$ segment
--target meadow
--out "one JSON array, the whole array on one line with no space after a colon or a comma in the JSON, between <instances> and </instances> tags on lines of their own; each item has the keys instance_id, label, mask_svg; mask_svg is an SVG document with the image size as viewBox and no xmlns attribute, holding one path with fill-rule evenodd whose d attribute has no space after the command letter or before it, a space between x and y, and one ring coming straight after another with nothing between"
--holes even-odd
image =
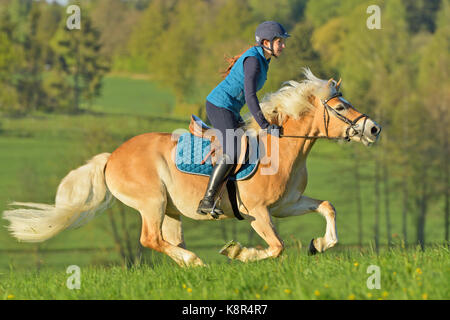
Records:
<instances>
[{"instance_id":1,"label":"meadow","mask_svg":"<svg viewBox=\"0 0 450 320\"><path fill-rule=\"evenodd\" d=\"M246 246L266 246L246 223L235 220L220 222L198 222L183 218L185 239L188 247L199 255L208 265L204 268L182 269L160 254L143 249L141 263L126 269L114 241L108 214L103 213L81 229L69 230L42 244L20 244L9 236L5 220L0 221L0 298L7 299L380 299L448 299L450 295L448 289L450 268L448 246L440 244L444 236L442 204L433 202L426 224L427 245L424 252L414 246L405 246L401 234L401 200L394 189L391 201L391 232L395 247L388 249L382 248L378 254L373 248L374 201L373 183L364 179L361 188L363 203L363 248L357 247L358 235L356 208L352 186L352 164L350 156L353 147L363 154L366 148L356 144L343 144L320 140L313 149L308 160L309 181L306 195L331 201L337 210L338 246L323 254L312 257L307 256L307 245L312 238L323 236L325 229L325 220L316 214L286 219L273 219L287 247L285 254L279 259L245 264L229 260L217 252L229 240L234 239ZM82 114L70 115L36 113L22 118L1 118L0 137L0 211L4 210L8 202L17 201L52 203L59 181L71 170L81 165L92 156L101 152L111 152L121 143L131 137L149 131L170 132L177 128L187 128L189 119L172 115L174 100L170 93L161 89L148 80L115 76L106 78L103 95ZM140 217L133 209L126 209L127 225L135 247L139 246ZM69 290L66 286L66 267L76 265L82 269L82 285L80 290ZM381 289L371 290L366 287L367 269L371 265L379 265L381 272ZM415 226L414 209L408 219L408 244L415 242ZM384 214L380 218L380 236L382 246L387 242ZM371 176L372 165L361 163L362 176Z\"/></svg>"},{"instance_id":2,"label":"meadow","mask_svg":"<svg viewBox=\"0 0 450 320\"><path fill-rule=\"evenodd\" d=\"M424 300L431 299L449 299L448 273L450 268L448 247L433 246L423 251L418 248L409 250L393 249L377 254L371 250L359 252L355 250L335 251L312 257L308 256L302 250L288 249L282 258L248 263L235 262L225 263L214 262L205 267L180 268L166 258L153 265L144 264L127 269L117 266L88 266L80 270L79 289L70 289L70 275L64 270L47 270L27 272L12 272L1 277L0 290L0 298L7 299L131 299L235 300L325 299L356 300L364 299L371 300L404 299ZM373 271L373 266L379 267L379 286L374 288Z\"/></svg>"}]
</instances>

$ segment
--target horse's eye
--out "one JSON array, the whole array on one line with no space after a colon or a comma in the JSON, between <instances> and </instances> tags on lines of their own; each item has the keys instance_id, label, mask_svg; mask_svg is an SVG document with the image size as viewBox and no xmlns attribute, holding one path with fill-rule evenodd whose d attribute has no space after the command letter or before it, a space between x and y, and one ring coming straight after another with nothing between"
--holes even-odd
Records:
<instances>
[{"instance_id":1,"label":"horse's eye","mask_svg":"<svg viewBox=\"0 0 450 320\"><path fill-rule=\"evenodd\" d=\"M336 107L336 111L344 111L345 109L345 107L341 104Z\"/></svg>"}]
</instances>

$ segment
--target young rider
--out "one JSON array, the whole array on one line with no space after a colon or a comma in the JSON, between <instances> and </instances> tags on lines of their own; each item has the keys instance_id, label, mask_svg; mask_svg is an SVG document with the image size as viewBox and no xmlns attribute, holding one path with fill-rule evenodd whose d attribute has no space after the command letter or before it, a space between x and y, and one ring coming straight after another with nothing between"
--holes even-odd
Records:
<instances>
[{"instance_id":1,"label":"young rider","mask_svg":"<svg viewBox=\"0 0 450 320\"><path fill-rule=\"evenodd\" d=\"M272 56L278 58L285 47L285 38L290 36L281 24L274 21L266 21L258 26L255 33L256 45L252 47L240 55L233 58L231 63L227 70L227 77L207 96L206 105L206 110L208 118L213 127L221 132L222 137L220 141L223 149L223 157L218 160L211 173L206 192L197 209L197 213L205 215L214 211L214 215L220 215L224 212L215 206L215 197L227 179L237 161L240 148L240 139L231 134L235 141L227 144L227 128L229 135L231 130L237 129L241 125L242 119L239 112L246 102L251 113L261 128L267 131L267 133L279 137L281 127L274 124L269 124L261 111L256 93L262 88L266 80L269 64Z\"/></svg>"}]
</instances>

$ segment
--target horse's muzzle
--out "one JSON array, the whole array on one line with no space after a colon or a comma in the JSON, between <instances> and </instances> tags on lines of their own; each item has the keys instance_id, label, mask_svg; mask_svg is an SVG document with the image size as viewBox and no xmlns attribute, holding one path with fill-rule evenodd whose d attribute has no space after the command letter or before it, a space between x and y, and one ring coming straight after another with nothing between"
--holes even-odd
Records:
<instances>
[{"instance_id":1,"label":"horse's muzzle","mask_svg":"<svg viewBox=\"0 0 450 320\"><path fill-rule=\"evenodd\" d=\"M375 143L378 139L381 133L382 127L375 122L369 118L365 118L358 122L353 128L354 132L353 133L353 140L360 141L365 145L369 146Z\"/></svg>"}]
</instances>

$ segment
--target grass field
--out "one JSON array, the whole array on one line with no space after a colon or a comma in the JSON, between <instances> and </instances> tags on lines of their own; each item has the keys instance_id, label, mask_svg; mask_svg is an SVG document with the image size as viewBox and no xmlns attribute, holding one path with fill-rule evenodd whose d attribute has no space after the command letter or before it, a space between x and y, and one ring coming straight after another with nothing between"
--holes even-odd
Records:
<instances>
[{"instance_id":1,"label":"grass field","mask_svg":"<svg viewBox=\"0 0 450 320\"><path fill-rule=\"evenodd\" d=\"M120 299L259 299L345 299L353 297L357 299L420 299L425 298L448 299L449 269L448 247L430 245L440 243L444 237L442 203L431 202L426 227L426 239L430 246L423 252L413 249L401 250L401 200L393 184L391 203L391 231L396 246L394 251L381 251L379 256L367 248L373 241L374 205L374 191L371 179L365 179L362 183L364 247L361 251L354 245L358 242L356 208L352 186L352 164L350 155L352 148L359 148L361 153L369 152L365 147L355 144L344 145L320 140L311 152L308 162L309 181L306 195L331 201L337 209L337 225L340 244L325 254L307 258L305 247L313 237L324 236L325 220L316 214L274 221L288 248L283 259L246 264L231 262L217 252L229 240L234 239L246 246L265 245L246 223L235 220L220 222L200 222L184 219L184 235L188 247L199 255L209 266L201 269L181 269L163 256L145 249L142 264L129 270L122 268L122 262L113 239L108 214L103 214L81 229L67 231L42 244L20 244L9 236L4 219L0 224L0 299L13 296L17 299L113 298ZM103 95L89 108L90 112L74 116L64 115L35 114L25 118L1 118L0 140L0 212L11 200L51 203L60 180L71 170L83 164L87 159L100 152L111 152L126 139L144 132L157 131L170 132L177 128L187 128L189 120L170 116L174 101L168 91L162 90L147 80L116 77L107 77ZM65 272L68 265L80 265L82 272L82 289L69 291L64 284L68 276ZM365 284L368 276L366 270L368 265L380 265L383 285L380 290L368 290ZM137 247L140 231L140 217L130 208L127 212L127 225ZM413 207L408 219L408 243L415 242L415 212ZM384 211L380 218L380 235L382 245L387 241ZM373 173L371 164L361 163L362 176L370 178Z\"/></svg>"},{"instance_id":2,"label":"grass field","mask_svg":"<svg viewBox=\"0 0 450 320\"><path fill-rule=\"evenodd\" d=\"M303 250L288 249L282 258L244 264L239 262L223 263L211 263L207 267L179 268L172 262L165 259L154 265L145 264L128 269L112 266L92 267L80 268L79 289L69 289L72 279L66 270L44 270L37 272L12 272L1 277L0 298L7 299L187 299L224 300L305 299L366 299L370 300L403 299L448 299L450 294L448 273L450 269L449 254L447 247L431 247L423 251L419 249L404 250L398 249L386 251L378 255L372 251L360 252L353 250L330 252L312 257L307 256ZM371 266L379 267L379 273L375 274ZM375 288L376 284L375 276L379 276L379 286Z\"/></svg>"}]
</instances>

